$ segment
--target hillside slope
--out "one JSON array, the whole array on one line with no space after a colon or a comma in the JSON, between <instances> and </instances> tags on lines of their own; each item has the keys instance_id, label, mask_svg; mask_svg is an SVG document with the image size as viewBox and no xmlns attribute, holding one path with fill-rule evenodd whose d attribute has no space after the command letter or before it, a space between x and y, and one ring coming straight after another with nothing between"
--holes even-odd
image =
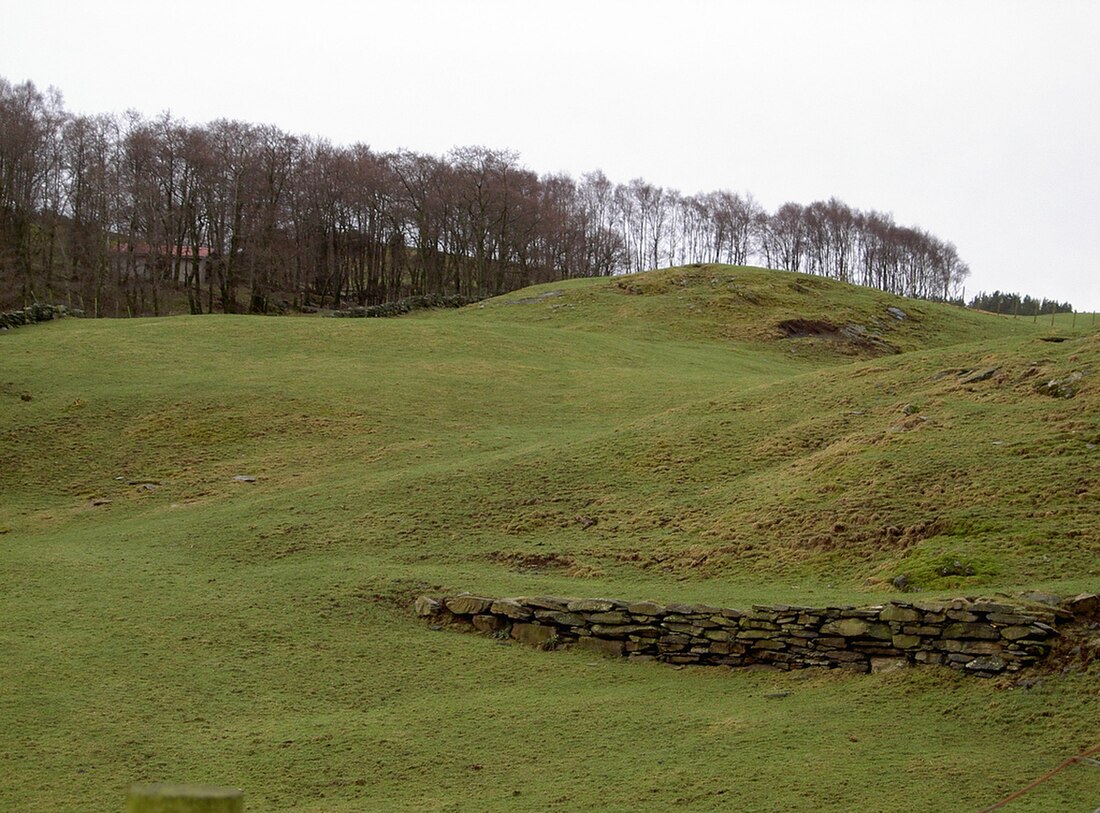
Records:
<instances>
[{"instance_id":1,"label":"hillside slope","mask_svg":"<svg viewBox=\"0 0 1100 813\"><path fill-rule=\"evenodd\" d=\"M489 309L489 318L498 323L520 322L665 340L701 339L734 342L760 349L783 339L783 352L828 357L876 356L1012 335L1035 335L1037 326L1027 320L995 319L984 313L927 301L907 299L871 289L804 274L722 265L695 265L607 279L586 279L533 287L488 301L480 310Z\"/></svg>"},{"instance_id":2,"label":"hillside slope","mask_svg":"<svg viewBox=\"0 0 1100 813\"><path fill-rule=\"evenodd\" d=\"M666 669L526 651L490 639L438 635L413 620L407 601L419 591L468 589L491 594L576 594L715 603L877 601L896 591L1096 590L1100 338L1037 325L756 268L701 267L542 286L465 309L386 320L210 316L128 321L65 320L0 334L0 644L0 731L1 808L111 809L130 780L196 780L245 786L251 808L270 810L549 810L726 809L732 787L743 810L978 809L1090 743L1100 706L1095 671L1052 677L1028 692L932 672L847 678ZM1072 809L1096 798L1087 776L1071 776L1019 810Z\"/></svg>"}]
</instances>

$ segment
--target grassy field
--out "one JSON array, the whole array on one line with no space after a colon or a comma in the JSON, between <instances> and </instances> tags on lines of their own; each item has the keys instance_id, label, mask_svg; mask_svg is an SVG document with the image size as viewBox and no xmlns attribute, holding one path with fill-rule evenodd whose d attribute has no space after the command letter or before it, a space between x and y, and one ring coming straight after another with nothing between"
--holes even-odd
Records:
<instances>
[{"instance_id":1,"label":"grassy field","mask_svg":"<svg viewBox=\"0 0 1100 813\"><path fill-rule=\"evenodd\" d=\"M66 320L0 334L0 777L0 810L117 810L130 781L202 781L243 786L250 810L527 810L952 811L982 808L1100 738L1097 670L1047 675L1030 688L935 669L856 677L817 671L792 674L683 669L532 651L489 638L433 632L413 619L408 603L420 591L467 589L488 594L553 593L725 604L876 602L894 595L1097 590L1100 546L1100 339L1088 323L993 317L784 273L714 266L541 286L465 309L384 320L210 316L118 321ZM1092 810L1100 801L1098 772L1077 766L1008 810ZM1068 380L1076 397L1051 397L1040 385Z\"/></svg>"}]
</instances>

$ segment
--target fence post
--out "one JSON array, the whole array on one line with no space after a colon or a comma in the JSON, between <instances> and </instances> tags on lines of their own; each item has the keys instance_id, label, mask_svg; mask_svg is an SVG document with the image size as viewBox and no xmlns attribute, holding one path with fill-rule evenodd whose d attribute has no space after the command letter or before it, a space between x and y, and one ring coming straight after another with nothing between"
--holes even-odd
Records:
<instances>
[{"instance_id":1,"label":"fence post","mask_svg":"<svg viewBox=\"0 0 1100 813\"><path fill-rule=\"evenodd\" d=\"M126 813L244 813L243 792L238 789L197 785L150 784L131 786L127 798Z\"/></svg>"}]
</instances>

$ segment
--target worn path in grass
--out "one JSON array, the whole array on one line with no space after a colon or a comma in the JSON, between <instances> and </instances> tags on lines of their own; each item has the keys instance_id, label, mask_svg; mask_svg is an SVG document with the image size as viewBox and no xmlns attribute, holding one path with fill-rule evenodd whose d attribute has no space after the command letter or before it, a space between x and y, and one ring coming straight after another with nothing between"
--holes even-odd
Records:
<instances>
[{"instance_id":1,"label":"worn path in grass","mask_svg":"<svg viewBox=\"0 0 1100 813\"><path fill-rule=\"evenodd\" d=\"M863 677L684 670L525 650L490 639L430 632L409 617L407 599L425 589L597 595L720 603L880 601L900 574L921 591L988 591L1034 585L1064 591L1095 589L1098 406L1090 372L1100 369L1096 339L1080 328L1063 343L1043 342L1051 326L989 317L787 274L713 267L533 288L474 308L388 320L267 319L238 317L51 323L0 336L0 614L0 776L0 808L112 809L129 781L190 780L242 785L256 810L665 809L955 810L981 807L1092 742L1100 706L1094 673L1069 673L1024 690L935 670ZM1084 768L1070 772L1018 810L1069 809L1096 799L1100 787ZM792 321L862 326L874 341L819 332L788 338L776 325ZM1034 383L1086 371L1073 400L1038 394ZM997 368L987 380L965 385L960 370Z\"/></svg>"}]
</instances>

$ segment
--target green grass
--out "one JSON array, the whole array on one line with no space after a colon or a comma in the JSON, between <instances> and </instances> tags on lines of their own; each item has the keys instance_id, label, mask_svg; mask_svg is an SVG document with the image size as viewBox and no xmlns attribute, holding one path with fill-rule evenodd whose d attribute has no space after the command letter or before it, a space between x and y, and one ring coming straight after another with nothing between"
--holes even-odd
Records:
<instances>
[{"instance_id":1,"label":"green grass","mask_svg":"<svg viewBox=\"0 0 1100 813\"><path fill-rule=\"evenodd\" d=\"M1030 690L935 669L863 677L683 669L531 651L483 637L432 632L412 618L408 602L420 591L469 589L490 594L558 593L718 603L877 601L896 594L896 575L925 595L1041 588L1063 592L1096 590L1100 417L1100 341L1082 325L1033 323L907 300L798 275L714 266L542 286L461 310L385 321L215 316L123 321L66 320L0 335L0 686L0 809L118 809L130 781L200 781L244 786L250 810L926 810L980 809L1099 738L1097 672L1050 675ZM1095 771L1077 766L1012 810L1085 809L1100 797ZM871 347L834 337L783 338L776 325L791 318L859 325L880 335ZM1086 371L1073 400L1038 394L1034 383ZM994 377L968 386L944 370L996 368ZM940 574L959 559L974 575Z\"/></svg>"}]
</instances>

